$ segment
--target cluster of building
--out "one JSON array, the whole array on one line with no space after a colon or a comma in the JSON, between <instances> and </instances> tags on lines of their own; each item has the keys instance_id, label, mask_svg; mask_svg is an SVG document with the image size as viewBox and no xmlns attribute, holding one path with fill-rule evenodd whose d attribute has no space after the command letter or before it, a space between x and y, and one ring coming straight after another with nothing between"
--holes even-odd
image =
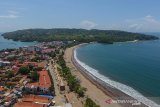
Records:
<instances>
[{"instance_id":1,"label":"cluster of building","mask_svg":"<svg viewBox=\"0 0 160 107\"><path fill-rule=\"evenodd\" d=\"M52 83L48 71L46 70L47 62L50 58L48 54L52 52L53 53L60 47L64 45L64 42L59 41L55 41L57 42L43 43L34 46L22 47L18 49L8 49L0 51L0 107L12 107L10 106L17 107L47 107L52 105L53 107L54 103L53 99L54 91L50 88L52 88ZM25 68L29 69L29 73L24 74L20 73L20 68ZM33 81L31 76L33 76L30 74L34 74L35 71L38 76L38 80L37 81ZM55 47L53 49L52 45L53 46Z\"/></svg>"},{"instance_id":2,"label":"cluster of building","mask_svg":"<svg viewBox=\"0 0 160 107\"><path fill-rule=\"evenodd\" d=\"M38 82L30 83L29 83L24 86L24 90L30 93L39 94L43 94L48 95L52 94L50 92L51 82L50 78L48 74L48 72L49 71L43 70L39 72L39 81Z\"/></svg>"},{"instance_id":3,"label":"cluster of building","mask_svg":"<svg viewBox=\"0 0 160 107\"><path fill-rule=\"evenodd\" d=\"M52 98L45 97L36 95L25 95L20 99L21 100L17 102L14 106L15 107L47 107L53 105L54 105L54 100L53 102Z\"/></svg>"}]
</instances>

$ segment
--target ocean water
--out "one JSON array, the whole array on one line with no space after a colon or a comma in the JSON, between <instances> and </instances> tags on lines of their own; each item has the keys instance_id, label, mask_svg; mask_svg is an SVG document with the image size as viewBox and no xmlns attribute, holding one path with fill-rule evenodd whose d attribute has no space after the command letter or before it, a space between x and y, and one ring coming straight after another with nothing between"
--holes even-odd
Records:
<instances>
[{"instance_id":1,"label":"ocean water","mask_svg":"<svg viewBox=\"0 0 160 107\"><path fill-rule=\"evenodd\" d=\"M79 64L82 66L91 73L102 80L114 87L133 97L146 104L151 106L152 107L159 107L160 101L160 39L155 41L131 42L121 43L110 44L110 45L94 43L94 44L83 45L75 50L75 57Z\"/></svg>"},{"instance_id":2,"label":"ocean water","mask_svg":"<svg viewBox=\"0 0 160 107\"><path fill-rule=\"evenodd\" d=\"M0 50L8 48L17 48L25 46L28 46L36 44L36 42L23 42L10 40L4 39L3 36L2 37L0 33Z\"/></svg>"}]
</instances>

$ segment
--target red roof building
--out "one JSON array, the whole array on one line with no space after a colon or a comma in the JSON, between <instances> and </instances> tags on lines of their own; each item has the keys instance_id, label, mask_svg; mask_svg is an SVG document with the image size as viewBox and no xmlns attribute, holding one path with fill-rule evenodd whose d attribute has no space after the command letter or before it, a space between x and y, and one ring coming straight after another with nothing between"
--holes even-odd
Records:
<instances>
[{"instance_id":1,"label":"red roof building","mask_svg":"<svg viewBox=\"0 0 160 107\"><path fill-rule=\"evenodd\" d=\"M51 85L51 82L48 72L49 71L43 70L39 72L40 76L39 74L39 82L27 84L25 87L27 90L28 91L32 93L32 92L43 93L50 93L49 87L50 89Z\"/></svg>"},{"instance_id":2,"label":"red roof building","mask_svg":"<svg viewBox=\"0 0 160 107\"><path fill-rule=\"evenodd\" d=\"M19 102L15 104L14 107L46 107L48 106L44 104L40 104L29 102Z\"/></svg>"},{"instance_id":3,"label":"red roof building","mask_svg":"<svg viewBox=\"0 0 160 107\"><path fill-rule=\"evenodd\" d=\"M48 88L51 86L51 81L47 71L45 70L40 72L39 81L39 87Z\"/></svg>"},{"instance_id":4,"label":"red roof building","mask_svg":"<svg viewBox=\"0 0 160 107\"><path fill-rule=\"evenodd\" d=\"M48 105L51 103L52 99L47 98L47 97L35 95L24 95L23 99L22 97L22 102L20 102L16 103L14 107L47 107L47 105Z\"/></svg>"},{"instance_id":5,"label":"red roof building","mask_svg":"<svg viewBox=\"0 0 160 107\"><path fill-rule=\"evenodd\" d=\"M48 98L43 96L33 95L24 95L24 97L22 99L23 102L34 102L38 103L49 104L51 101L52 100Z\"/></svg>"},{"instance_id":6,"label":"red roof building","mask_svg":"<svg viewBox=\"0 0 160 107\"><path fill-rule=\"evenodd\" d=\"M4 87L2 86L0 86L0 92L3 92L4 91Z\"/></svg>"},{"instance_id":7,"label":"red roof building","mask_svg":"<svg viewBox=\"0 0 160 107\"><path fill-rule=\"evenodd\" d=\"M55 52L55 49L45 49L41 51L43 52L41 53L45 54L46 53Z\"/></svg>"}]
</instances>

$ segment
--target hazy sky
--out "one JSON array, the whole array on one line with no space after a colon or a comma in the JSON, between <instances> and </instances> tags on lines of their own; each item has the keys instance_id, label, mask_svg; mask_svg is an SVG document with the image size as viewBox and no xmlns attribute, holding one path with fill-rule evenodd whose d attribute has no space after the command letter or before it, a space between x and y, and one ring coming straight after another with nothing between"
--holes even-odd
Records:
<instances>
[{"instance_id":1,"label":"hazy sky","mask_svg":"<svg viewBox=\"0 0 160 107\"><path fill-rule=\"evenodd\" d=\"M32 28L75 28L96 29L107 29L122 30L138 32L160 32L160 0L0 0L0 32L12 31L14 30Z\"/></svg>"}]
</instances>

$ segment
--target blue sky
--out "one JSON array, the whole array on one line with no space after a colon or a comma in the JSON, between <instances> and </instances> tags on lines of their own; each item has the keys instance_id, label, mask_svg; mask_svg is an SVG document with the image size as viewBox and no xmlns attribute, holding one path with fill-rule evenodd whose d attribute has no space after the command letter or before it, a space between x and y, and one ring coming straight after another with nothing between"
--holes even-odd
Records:
<instances>
[{"instance_id":1,"label":"blue sky","mask_svg":"<svg viewBox=\"0 0 160 107\"><path fill-rule=\"evenodd\" d=\"M30 28L73 28L96 29L105 29L122 30L136 32L160 32L160 13L159 15L160 7L160 0L104 0L0 0L0 32L4 32Z\"/></svg>"}]
</instances>

